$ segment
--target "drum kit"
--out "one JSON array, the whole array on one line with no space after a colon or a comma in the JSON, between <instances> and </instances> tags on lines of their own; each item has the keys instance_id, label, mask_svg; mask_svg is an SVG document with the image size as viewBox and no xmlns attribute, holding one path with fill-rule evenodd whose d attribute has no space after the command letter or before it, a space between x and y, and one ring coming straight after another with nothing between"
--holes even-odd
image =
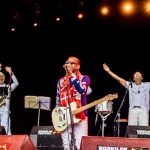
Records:
<instances>
[{"instance_id":1,"label":"drum kit","mask_svg":"<svg viewBox=\"0 0 150 150\"><path fill-rule=\"evenodd\" d=\"M95 106L95 112L101 116L102 120L102 137L104 137L104 131L105 123L104 123L107 118L113 111L113 102L108 100L106 101L105 101Z\"/></svg>"}]
</instances>

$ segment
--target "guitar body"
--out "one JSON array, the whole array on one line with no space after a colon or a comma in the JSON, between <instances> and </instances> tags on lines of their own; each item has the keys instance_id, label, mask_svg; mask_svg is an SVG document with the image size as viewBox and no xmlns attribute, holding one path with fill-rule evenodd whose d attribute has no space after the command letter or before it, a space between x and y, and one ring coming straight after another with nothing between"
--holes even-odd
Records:
<instances>
[{"instance_id":1,"label":"guitar body","mask_svg":"<svg viewBox=\"0 0 150 150\"><path fill-rule=\"evenodd\" d=\"M54 128L57 132L61 132L67 129L68 126L72 123L71 120L70 116L69 107L57 107L53 109L52 114L52 120ZM94 106L107 100L113 100L114 98L118 98L118 94L108 94L108 95L100 99L96 100L95 101L88 104L79 108L77 108L76 102L73 102L70 104L71 110L72 115L73 123L77 123L81 121L80 119L76 118L76 116L75 115Z\"/></svg>"},{"instance_id":2,"label":"guitar body","mask_svg":"<svg viewBox=\"0 0 150 150\"><path fill-rule=\"evenodd\" d=\"M52 114L52 120L54 128L57 132L61 132L67 129L67 127L71 125L71 120L70 116L69 107L57 107L53 109ZM71 110L71 114L72 112L73 111L77 109L77 106L75 102L73 102L70 104ZM81 121L80 119L76 118L76 116L72 114L73 122L75 124Z\"/></svg>"}]
</instances>

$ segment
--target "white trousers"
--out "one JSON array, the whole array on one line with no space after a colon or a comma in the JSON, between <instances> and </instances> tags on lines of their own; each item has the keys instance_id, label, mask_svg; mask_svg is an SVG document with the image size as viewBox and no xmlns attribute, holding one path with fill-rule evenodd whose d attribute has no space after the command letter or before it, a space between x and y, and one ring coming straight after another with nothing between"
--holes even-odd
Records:
<instances>
[{"instance_id":1,"label":"white trousers","mask_svg":"<svg viewBox=\"0 0 150 150\"><path fill-rule=\"evenodd\" d=\"M129 109L128 121L128 125L133 125L144 126L148 126L149 124L149 112L146 110L141 109L143 108L131 108L133 109Z\"/></svg>"},{"instance_id":2,"label":"white trousers","mask_svg":"<svg viewBox=\"0 0 150 150\"><path fill-rule=\"evenodd\" d=\"M87 136L88 134L88 120L87 118L85 119L80 122L76 124L74 124L74 131L75 145L77 149L78 150L80 150L80 147L82 136ZM68 130L65 131L61 133L63 144L64 150L71 150L71 134L72 136L71 131L71 127L69 127Z\"/></svg>"},{"instance_id":3,"label":"white trousers","mask_svg":"<svg viewBox=\"0 0 150 150\"><path fill-rule=\"evenodd\" d=\"M11 135L11 120L8 112L4 112L0 111L0 125L3 126L4 126L6 134L9 135Z\"/></svg>"}]
</instances>

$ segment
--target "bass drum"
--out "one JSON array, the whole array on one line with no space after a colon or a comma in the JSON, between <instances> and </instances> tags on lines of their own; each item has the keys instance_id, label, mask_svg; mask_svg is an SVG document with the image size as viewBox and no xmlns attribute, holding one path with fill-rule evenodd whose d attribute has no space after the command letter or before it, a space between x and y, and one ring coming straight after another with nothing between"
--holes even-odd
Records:
<instances>
[{"instance_id":1,"label":"bass drum","mask_svg":"<svg viewBox=\"0 0 150 150\"><path fill-rule=\"evenodd\" d=\"M96 112L102 114L109 114L113 112L113 102L111 101L105 101L101 103L97 105L96 104L95 111Z\"/></svg>"}]
</instances>

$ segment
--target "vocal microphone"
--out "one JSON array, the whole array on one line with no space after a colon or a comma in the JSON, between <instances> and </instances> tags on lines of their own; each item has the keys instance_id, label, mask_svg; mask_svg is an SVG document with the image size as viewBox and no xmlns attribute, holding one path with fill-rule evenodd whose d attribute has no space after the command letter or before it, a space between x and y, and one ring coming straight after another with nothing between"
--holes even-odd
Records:
<instances>
[{"instance_id":1,"label":"vocal microphone","mask_svg":"<svg viewBox=\"0 0 150 150\"><path fill-rule=\"evenodd\" d=\"M129 79L129 83L130 81L129 86L131 86L132 89L133 85L132 87L132 81L133 80Z\"/></svg>"},{"instance_id":2,"label":"vocal microphone","mask_svg":"<svg viewBox=\"0 0 150 150\"><path fill-rule=\"evenodd\" d=\"M63 67L65 69L66 73L70 73L69 72L67 64L64 64Z\"/></svg>"},{"instance_id":3,"label":"vocal microphone","mask_svg":"<svg viewBox=\"0 0 150 150\"><path fill-rule=\"evenodd\" d=\"M63 66L64 69L67 69L67 65L65 63Z\"/></svg>"},{"instance_id":4,"label":"vocal microphone","mask_svg":"<svg viewBox=\"0 0 150 150\"><path fill-rule=\"evenodd\" d=\"M68 69L72 69L73 68L67 65L69 64L65 64L64 63L63 68L68 71Z\"/></svg>"}]
</instances>

